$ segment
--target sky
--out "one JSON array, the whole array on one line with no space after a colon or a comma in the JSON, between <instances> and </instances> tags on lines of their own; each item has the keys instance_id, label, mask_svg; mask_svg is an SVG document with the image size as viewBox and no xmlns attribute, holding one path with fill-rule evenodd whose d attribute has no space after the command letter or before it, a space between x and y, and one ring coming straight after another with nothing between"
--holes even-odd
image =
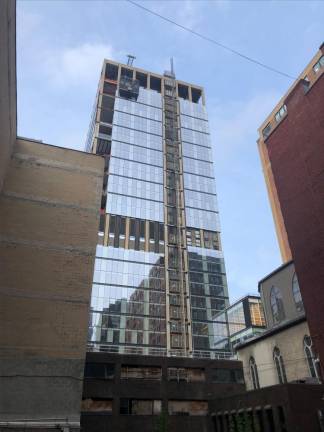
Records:
<instances>
[{"instance_id":1,"label":"sky","mask_svg":"<svg viewBox=\"0 0 324 432\"><path fill-rule=\"evenodd\" d=\"M41 140L46 143L83 151L103 59L108 58L125 63L129 53L136 56L135 66L162 74L169 66L170 57L174 58L175 71L178 79L200 85L205 88L213 148L216 183L222 231L222 245L224 252L230 297L232 301L248 293L256 293L258 281L282 263L257 148L257 129L291 85L292 80L264 69L155 17L124 0L89 1L39 0L18 0L17 9L18 135ZM179 23L292 76L297 76L312 58L323 41L324 1L259 1L167 0L139 1L142 5Z\"/></svg>"}]
</instances>

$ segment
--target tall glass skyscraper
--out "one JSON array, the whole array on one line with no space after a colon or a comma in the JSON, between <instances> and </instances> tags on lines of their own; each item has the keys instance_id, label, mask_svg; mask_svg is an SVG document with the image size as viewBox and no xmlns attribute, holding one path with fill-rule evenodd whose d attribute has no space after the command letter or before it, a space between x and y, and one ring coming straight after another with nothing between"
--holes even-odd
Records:
<instances>
[{"instance_id":1,"label":"tall glass skyscraper","mask_svg":"<svg viewBox=\"0 0 324 432\"><path fill-rule=\"evenodd\" d=\"M102 155L105 159L105 175L103 183L99 233L93 282L89 332L89 349L109 352L193 357L222 358L230 355L227 322L216 318L224 315L218 313L228 306L228 295L223 255L221 248L219 219L215 187L211 145L203 88L176 80L173 71L160 75L105 59L102 71L86 145L87 151Z\"/></svg>"}]
</instances>

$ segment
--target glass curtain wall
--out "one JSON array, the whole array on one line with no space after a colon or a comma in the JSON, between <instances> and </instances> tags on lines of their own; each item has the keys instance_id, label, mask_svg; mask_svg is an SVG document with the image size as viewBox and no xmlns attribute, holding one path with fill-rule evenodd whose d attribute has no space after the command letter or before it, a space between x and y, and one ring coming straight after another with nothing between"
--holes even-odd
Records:
<instances>
[{"instance_id":1,"label":"glass curtain wall","mask_svg":"<svg viewBox=\"0 0 324 432\"><path fill-rule=\"evenodd\" d=\"M165 128L165 102L162 96L164 77L144 72L139 73L133 68L106 62L102 74L86 146L87 150L102 155L105 159L105 171L100 216L100 223L93 284L89 330L89 349L123 353L167 355L168 333L178 333L176 312L179 301L189 303L186 326L191 326L192 350L188 355L215 358L229 356L229 341L226 314L220 314L228 305L228 294L223 254L220 245L220 228L212 158L212 153L206 109L201 99L202 90L191 87L189 92L185 92L187 100L177 97L176 129L179 125L181 153L181 167L184 187L180 191L184 199L184 214L181 224L181 242L171 225L178 226L172 211L173 193L166 194L164 186L172 186L175 176L164 168L164 150L167 156ZM174 277L166 276L165 258L164 253L166 247L172 248L175 241L178 248L185 249L187 258L180 261L189 285L181 300L176 293L175 281L180 270L180 263L174 270ZM168 244L164 241L167 220L168 222ZM144 73L146 80L135 79ZM166 315L171 322L167 326Z\"/></svg>"},{"instance_id":2,"label":"glass curtain wall","mask_svg":"<svg viewBox=\"0 0 324 432\"><path fill-rule=\"evenodd\" d=\"M93 283L89 332L89 341L93 348L105 351L124 353L155 354L166 354L166 320L163 220L163 164L162 141L162 98L160 92L139 87L137 99L124 92L122 97L117 85L114 96L112 116L105 122L100 122L100 125L111 125L111 149L107 184L105 240L103 245L97 246ZM106 87L108 92L112 87Z\"/></svg>"},{"instance_id":3,"label":"glass curtain wall","mask_svg":"<svg viewBox=\"0 0 324 432\"><path fill-rule=\"evenodd\" d=\"M194 355L205 357L217 357L229 351L228 329L225 315L219 313L228 306L228 292L223 255L220 249L220 227L213 166L211 144L209 132L207 113L204 105L192 102L188 100L180 99L180 114L185 196L185 217L186 215L189 281L192 327L193 349Z\"/></svg>"}]
</instances>

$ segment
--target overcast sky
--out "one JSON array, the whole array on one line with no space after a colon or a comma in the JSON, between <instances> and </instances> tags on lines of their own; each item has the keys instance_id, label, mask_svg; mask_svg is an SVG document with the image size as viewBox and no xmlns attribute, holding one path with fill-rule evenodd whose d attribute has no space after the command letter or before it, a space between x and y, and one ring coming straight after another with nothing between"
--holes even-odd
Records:
<instances>
[{"instance_id":1,"label":"overcast sky","mask_svg":"<svg viewBox=\"0 0 324 432\"><path fill-rule=\"evenodd\" d=\"M251 292L257 292L257 281L281 264L281 260L256 144L257 128L292 83L289 79L261 68L194 36L139 9L125 1L62 1L19 0L17 6L18 130L19 135L41 140L46 143L77 149L83 149L103 59L108 58L122 62L126 62L126 53L136 55L135 66L160 73L169 68L169 57L174 56L176 78L205 86L214 154L215 172L222 229L222 241L231 300ZM316 52L323 41L324 1L159 1L141 2L147 7L258 60L294 76L298 75Z\"/></svg>"}]
</instances>

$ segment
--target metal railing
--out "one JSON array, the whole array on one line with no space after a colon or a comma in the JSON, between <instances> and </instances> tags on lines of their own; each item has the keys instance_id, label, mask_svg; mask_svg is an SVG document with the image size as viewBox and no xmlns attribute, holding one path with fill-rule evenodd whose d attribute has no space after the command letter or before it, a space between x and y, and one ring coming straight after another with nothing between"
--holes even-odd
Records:
<instances>
[{"instance_id":1,"label":"metal railing","mask_svg":"<svg viewBox=\"0 0 324 432\"><path fill-rule=\"evenodd\" d=\"M234 359L238 358L231 352L225 351L202 351L196 350L191 353L186 355L184 350L172 350L168 353L166 349L164 348L139 347L114 345L98 343L88 343L87 347L87 351L92 352L102 352L123 354L134 355L147 355L151 356L172 357L188 358L221 359Z\"/></svg>"}]
</instances>

